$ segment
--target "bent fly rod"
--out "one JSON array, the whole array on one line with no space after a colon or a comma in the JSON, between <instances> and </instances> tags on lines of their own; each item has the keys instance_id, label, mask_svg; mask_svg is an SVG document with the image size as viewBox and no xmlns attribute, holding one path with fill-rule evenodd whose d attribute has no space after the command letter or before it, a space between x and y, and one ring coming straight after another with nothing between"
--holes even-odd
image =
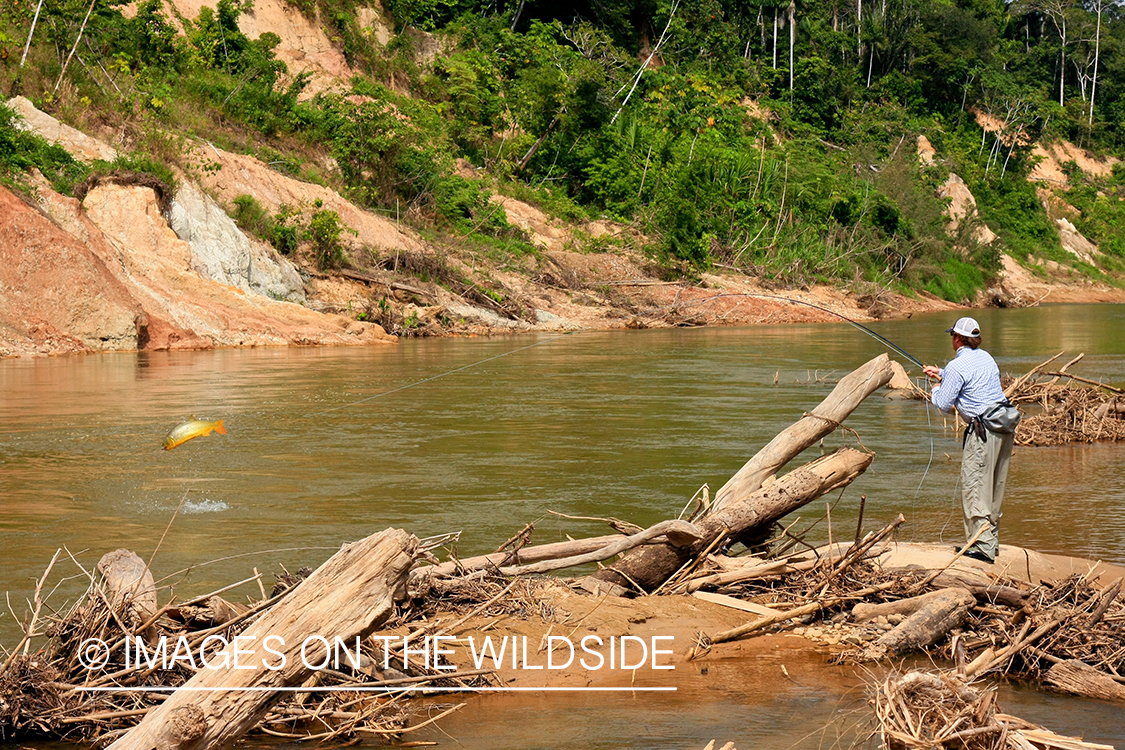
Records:
<instances>
[{"instance_id":1,"label":"bent fly rod","mask_svg":"<svg viewBox=\"0 0 1125 750\"><path fill-rule=\"evenodd\" d=\"M801 300L761 293L728 293L714 296L700 301L700 303L724 297L746 297L767 299L801 305L819 310L841 319L856 328L879 341L889 348L905 357L920 368L926 367L923 363L896 344L872 329L842 314L822 306Z\"/></svg>"},{"instance_id":2,"label":"bent fly rod","mask_svg":"<svg viewBox=\"0 0 1125 750\"><path fill-rule=\"evenodd\" d=\"M354 401L328 408L311 415L318 416L360 404L411 388L529 349L572 335L581 331L568 331L568 332L496 355L413 382ZM842 320L877 340L895 352L900 354L921 368L926 367L923 363L896 344L877 332L846 316L825 307L801 300L761 293L725 293L700 301L700 303L724 297L745 297L766 299L801 305L819 310Z\"/></svg>"}]
</instances>

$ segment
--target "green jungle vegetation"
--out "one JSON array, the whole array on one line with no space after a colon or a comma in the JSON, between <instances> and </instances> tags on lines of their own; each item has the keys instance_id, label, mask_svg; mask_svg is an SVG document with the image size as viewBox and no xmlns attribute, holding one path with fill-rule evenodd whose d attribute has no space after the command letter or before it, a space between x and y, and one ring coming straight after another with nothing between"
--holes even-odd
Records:
<instances>
[{"instance_id":1,"label":"green jungle vegetation","mask_svg":"<svg viewBox=\"0 0 1125 750\"><path fill-rule=\"evenodd\" d=\"M385 13L395 32L385 47L358 24L358 0L290 0L297 10L322 25L357 74L336 91L307 96L308 75L292 75L273 53L281 39L270 32L251 40L239 27L254 0L221 0L189 19L161 0L143 0L125 15L122 0L0 0L0 86L80 128L121 133L132 152L93 170L144 170L170 182L170 163L191 174L184 143L196 138L257 156L281 172L334 187L358 204L408 221L438 247L471 249L512 265L538 252L488 198L494 191L529 201L556 217L575 222L604 217L633 225L647 241L640 248L675 278L713 267L732 268L790 285L820 281L929 291L954 301L974 295L998 269L1001 252L1077 265L1061 247L1054 223L1028 180L1034 142L1067 139L1100 155L1121 154L1125 145L1125 16L1110 0L692 0L385 0ZM1098 267L1077 264L1083 273L1112 280L1125 266L1125 168L1098 180L1071 163L1065 200L1080 212L1072 219L1103 251ZM229 208L240 223L286 253L309 241L322 268L348 262L337 241L345 228L331 211L269 213L250 195ZM0 180L19 187L34 166L59 190L70 193L92 171L14 125L11 111L0 108ZM988 247L975 242L969 222L949 238L937 190L952 170L975 195L981 217L1001 238ZM938 150L936 164L922 167L915 153L916 135L925 134ZM978 126L976 112L996 119L1003 131L988 134ZM616 240L590 240L578 249L611 250ZM474 165L478 179L460 177L459 159ZM25 61L24 43L38 13Z\"/></svg>"}]
</instances>

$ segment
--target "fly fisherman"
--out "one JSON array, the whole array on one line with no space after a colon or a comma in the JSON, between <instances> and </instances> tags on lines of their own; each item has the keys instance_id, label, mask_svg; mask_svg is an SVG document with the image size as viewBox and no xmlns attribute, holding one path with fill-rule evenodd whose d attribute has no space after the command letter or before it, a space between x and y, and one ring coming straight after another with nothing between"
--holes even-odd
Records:
<instances>
[{"instance_id":1,"label":"fly fisherman","mask_svg":"<svg viewBox=\"0 0 1125 750\"><path fill-rule=\"evenodd\" d=\"M955 356L943 370L931 365L923 368L927 377L938 382L931 393L932 403L945 413L955 408L968 425L964 435L961 471L962 505L966 539L971 539L984 527L978 539L965 551L965 556L992 564L998 553L998 531L1002 503L1019 411L1006 399L1001 386L998 366L992 356L982 349L979 324L972 317L962 317L946 332L951 334Z\"/></svg>"}]
</instances>

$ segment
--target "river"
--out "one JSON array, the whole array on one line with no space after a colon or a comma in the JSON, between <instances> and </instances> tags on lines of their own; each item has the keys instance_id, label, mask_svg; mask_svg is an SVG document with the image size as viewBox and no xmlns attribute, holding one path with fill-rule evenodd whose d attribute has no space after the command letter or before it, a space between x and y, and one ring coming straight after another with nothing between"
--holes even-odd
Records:
<instances>
[{"instance_id":1,"label":"river","mask_svg":"<svg viewBox=\"0 0 1125 750\"><path fill-rule=\"evenodd\" d=\"M584 332L562 336L404 341L397 345L364 349L274 349L110 354L0 363L0 544L4 544L6 586L17 609L56 550L65 545L86 566L107 550L127 546L148 560L177 506L183 506L152 564L157 575L178 594L195 594L250 575L323 562L341 543L389 526L403 527L420 536L461 530L460 554L488 551L534 520L537 542L605 532L598 522L567 520L548 511L580 516L616 516L644 526L677 513L705 483L713 492L762 445L830 390L830 382L886 349L846 323L738 328ZM954 496L959 439L922 403L885 400L879 393L866 401L846 423L878 455L832 510L832 525L853 534L860 494L867 495L865 523L869 528L906 515L899 538L960 542L960 513ZM1006 500L1001 542L1125 564L1125 463L1113 444L1015 450ZM1020 373L1059 351L1087 353L1073 372L1120 385L1125 378L1125 307L1081 305L976 312L985 341L1005 372ZM768 692L774 710L745 695L709 695L703 682L657 710L625 701L654 734L678 745L702 747L713 736L751 747L746 712L794 727L816 725L825 700L855 694L855 680L839 679L839 689ZM553 697L510 701L492 697L490 719L518 747L566 747L575 745L546 726L565 723ZM1092 703L1014 692L1027 717L1093 740L1125 742L1117 720L1099 723ZM944 330L955 316L917 316L872 327L924 362L943 363L953 354ZM228 435L200 438L167 453L160 449L164 434L189 415L224 420ZM636 733L626 725L598 746L625 746ZM0 643L19 638L10 613L0 617ZM824 440L826 449L858 440L842 431ZM575 710L607 711L614 702L571 703ZM1029 714L1061 700L1066 710L1048 711L1049 718ZM809 522L823 513L823 503L800 511ZM76 580L54 594L58 600L81 589ZM455 719L445 726L473 726L473 719Z\"/></svg>"}]
</instances>

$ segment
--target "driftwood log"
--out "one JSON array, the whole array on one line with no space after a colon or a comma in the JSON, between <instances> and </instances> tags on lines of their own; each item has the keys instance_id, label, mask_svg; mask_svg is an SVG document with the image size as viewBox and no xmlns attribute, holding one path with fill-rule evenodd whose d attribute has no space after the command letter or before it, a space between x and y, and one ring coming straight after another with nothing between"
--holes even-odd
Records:
<instances>
[{"instance_id":1,"label":"driftwood log","mask_svg":"<svg viewBox=\"0 0 1125 750\"><path fill-rule=\"evenodd\" d=\"M391 614L396 593L402 588L417 551L418 539L402 530L389 529L344 547L243 632L237 662L258 667L235 669L234 642L224 650L232 668L200 669L184 688L174 692L137 725L110 746L111 750L221 750L230 746L261 719L281 694L275 690L302 684L312 673L301 657L301 648L309 636L322 636L331 643L337 636L350 644L357 637L366 637ZM318 664L325 655L314 648L308 651L308 662ZM276 666L282 662L275 652L285 654L285 666L277 670L262 668L265 663ZM269 653L262 642L270 635L282 640L271 640ZM210 656L209 663L222 663L222 656Z\"/></svg>"},{"instance_id":2,"label":"driftwood log","mask_svg":"<svg viewBox=\"0 0 1125 750\"><path fill-rule=\"evenodd\" d=\"M634 548L646 542L662 537L672 546L680 548L692 545L700 541L702 536L698 529L690 523L682 520L667 520L659 523L647 529L632 535L619 537L616 541L597 550L588 553L516 566L503 567L499 569L501 574L510 576L514 575L544 573L604 560Z\"/></svg>"},{"instance_id":3,"label":"driftwood log","mask_svg":"<svg viewBox=\"0 0 1125 750\"><path fill-rule=\"evenodd\" d=\"M661 585L687 561L700 555L722 538L736 538L750 529L769 524L822 495L850 483L870 465L874 455L845 447L801 467L770 483L739 502L707 515L695 523L703 537L695 544L685 547L677 547L668 543L651 544L636 548L612 566L599 571L591 577L594 582L603 581L621 587L640 587L648 592Z\"/></svg>"},{"instance_id":4,"label":"driftwood log","mask_svg":"<svg viewBox=\"0 0 1125 750\"><path fill-rule=\"evenodd\" d=\"M157 597L154 579L145 562L133 552L125 549L117 549L102 556L95 569L100 579L107 603L113 611L118 612L132 625L148 622L157 611ZM151 626L147 635L152 636L157 632Z\"/></svg>"},{"instance_id":5,"label":"driftwood log","mask_svg":"<svg viewBox=\"0 0 1125 750\"><path fill-rule=\"evenodd\" d=\"M967 619L970 607L975 603L975 598L969 590L953 588L944 590L896 603L902 606L907 604L915 609L904 621L878 639L872 647L881 654L896 655L927 647L944 638L951 629L962 626Z\"/></svg>"},{"instance_id":6,"label":"driftwood log","mask_svg":"<svg viewBox=\"0 0 1125 750\"><path fill-rule=\"evenodd\" d=\"M874 604L861 602L855 605L852 610L852 617L854 621L862 623L881 617L896 615L909 616L914 614L935 599L942 599L946 594L946 590L942 589L917 596Z\"/></svg>"},{"instance_id":7,"label":"driftwood log","mask_svg":"<svg viewBox=\"0 0 1125 750\"><path fill-rule=\"evenodd\" d=\"M1118 684L1112 677L1076 659L1070 659L1054 664L1047 672L1045 678L1046 683L1065 692L1098 699L1125 702L1125 685Z\"/></svg>"},{"instance_id":8,"label":"driftwood log","mask_svg":"<svg viewBox=\"0 0 1125 750\"><path fill-rule=\"evenodd\" d=\"M874 455L852 449L843 449L810 463L763 487L767 480L798 454L834 430L869 395L890 381L893 371L889 357L883 353L843 378L828 396L816 408L779 434L753 457L721 488L711 509L697 524L704 537L696 544L678 548L670 544L649 544L633 550L614 565L598 572L583 582L586 589L620 591L628 589L655 590L688 561L725 540L735 540L753 530L762 528L792 511L832 490L846 485L867 468Z\"/></svg>"},{"instance_id":9,"label":"driftwood log","mask_svg":"<svg viewBox=\"0 0 1125 750\"><path fill-rule=\"evenodd\" d=\"M876 390L889 383L894 374L892 362L885 353L868 362L840 380L833 390L817 407L780 433L756 454L716 492L712 513L718 511L758 490L766 480L796 456L836 429L858 405Z\"/></svg>"}]
</instances>

